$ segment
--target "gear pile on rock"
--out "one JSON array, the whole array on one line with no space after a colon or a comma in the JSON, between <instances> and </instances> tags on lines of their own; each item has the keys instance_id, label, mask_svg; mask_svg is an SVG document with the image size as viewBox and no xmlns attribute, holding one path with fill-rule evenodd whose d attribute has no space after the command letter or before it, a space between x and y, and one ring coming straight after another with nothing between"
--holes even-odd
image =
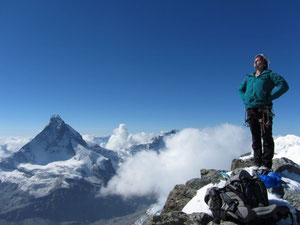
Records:
<instances>
[{"instance_id":1,"label":"gear pile on rock","mask_svg":"<svg viewBox=\"0 0 300 225\"><path fill-rule=\"evenodd\" d=\"M187 214L181 211L185 206L197 193L199 189L211 183L216 184L225 179L221 172L225 172L212 169L211 170L201 169L201 178L196 178L189 181L185 184L176 185L170 193L163 209L160 215L153 215L148 217L147 225L202 225L219 223L224 225L237 224L253 224L253 221L244 221L244 223L238 220L234 222L220 219L218 222L213 216L202 212L198 213ZM279 196L289 204L289 207L294 214L294 223L291 218L289 223L300 224L300 192L290 189L287 185L283 185L276 188L269 188L268 191ZM298 182L300 179L300 166L287 158L278 158L273 160L273 165L272 170L277 173L281 173L283 177L293 173L293 176L299 177ZM244 168L252 165L251 160L234 159L231 166L232 174L239 174ZM273 220L271 224L274 224Z\"/></svg>"}]
</instances>

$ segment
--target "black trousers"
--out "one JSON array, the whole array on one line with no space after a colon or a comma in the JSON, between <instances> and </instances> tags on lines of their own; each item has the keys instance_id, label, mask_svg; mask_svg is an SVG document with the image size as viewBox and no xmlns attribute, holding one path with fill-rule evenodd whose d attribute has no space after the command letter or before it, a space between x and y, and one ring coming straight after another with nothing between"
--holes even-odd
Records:
<instances>
[{"instance_id":1,"label":"black trousers","mask_svg":"<svg viewBox=\"0 0 300 225\"><path fill-rule=\"evenodd\" d=\"M272 159L274 155L274 141L272 135L272 112L267 113L267 110L271 110L269 109L252 108L247 110L247 121L249 125L251 131L252 137L252 146L254 153L254 163L257 167L262 165L268 168L272 168ZM261 124L260 119L262 122Z\"/></svg>"}]
</instances>

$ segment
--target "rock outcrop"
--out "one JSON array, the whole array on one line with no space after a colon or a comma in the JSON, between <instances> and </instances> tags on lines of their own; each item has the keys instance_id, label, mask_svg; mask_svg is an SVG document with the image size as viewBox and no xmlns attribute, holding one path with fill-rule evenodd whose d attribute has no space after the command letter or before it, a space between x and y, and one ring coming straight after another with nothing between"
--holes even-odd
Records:
<instances>
[{"instance_id":1,"label":"rock outcrop","mask_svg":"<svg viewBox=\"0 0 300 225\"><path fill-rule=\"evenodd\" d=\"M200 225L213 224L212 217L204 213L185 214L182 210L187 203L194 197L199 189L210 183L218 183L223 179L224 179L218 170L211 170L201 169L201 178L196 178L189 181L185 184L176 185L169 195L162 211L160 215L153 215L148 217L147 225ZM298 181L300 181L300 166L287 158L279 158L277 159L273 159L273 171L281 173L285 177ZM283 199L287 201L291 207L295 209L295 218L298 224L300 224L300 194L296 191L289 189L288 185L284 185L281 189L271 189L268 191L275 193ZM238 159L233 159L231 167L234 173L246 167L254 165L251 159L246 160ZM236 223L226 221L221 221L221 225L231 225Z\"/></svg>"},{"instance_id":2,"label":"rock outcrop","mask_svg":"<svg viewBox=\"0 0 300 225\"><path fill-rule=\"evenodd\" d=\"M211 217L204 213L197 213L189 214L189 215L179 211L172 211L174 212L165 213L160 216L154 216L149 218L147 224L164 225L183 225L181 224L188 225L193 225L198 224L205 225L209 223L212 219Z\"/></svg>"},{"instance_id":3,"label":"rock outcrop","mask_svg":"<svg viewBox=\"0 0 300 225\"><path fill-rule=\"evenodd\" d=\"M158 216L149 216L147 223L149 225L168 225L199 224L208 224L213 218L204 213L195 213L188 215L182 212L183 207L194 197L199 189L210 183L216 183L220 182L223 178L219 172L221 171L210 169L212 170L201 169L201 178L195 178L189 181L185 184L177 185L174 188L170 193L168 197L165 205L160 215Z\"/></svg>"}]
</instances>

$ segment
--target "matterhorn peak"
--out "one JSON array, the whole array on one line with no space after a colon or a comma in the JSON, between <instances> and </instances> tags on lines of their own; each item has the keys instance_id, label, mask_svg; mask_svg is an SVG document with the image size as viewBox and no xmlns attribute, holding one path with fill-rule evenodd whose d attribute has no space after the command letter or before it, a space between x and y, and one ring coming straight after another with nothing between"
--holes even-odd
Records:
<instances>
[{"instance_id":1,"label":"matterhorn peak","mask_svg":"<svg viewBox=\"0 0 300 225\"><path fill-rule=\"evenodd\" d=\"M59 115L53 115L50 119L50 123L35 137L31 141L25 145L9 159L4 163L7 168L12 167L20 163L29 163L34 164L45 165L55 161L63 161L68 160L74 156L75 156L77 151L81 151L89 150L87 143L83 140L81 135L71 127L63 121Z\"/></svg>"},{"instance_id":2,"label":"matterhorn peak","mask_svg":"<svg viewBox=\"0 0 300 225\"><path fill-rule=\"evenodd\" d=\"M50 124L48 125L51 125L55 127L59 127L58 128L65 124L65 123L61 118L59 115L52 115L50 119Z\"/></svg>"}]
</instances>

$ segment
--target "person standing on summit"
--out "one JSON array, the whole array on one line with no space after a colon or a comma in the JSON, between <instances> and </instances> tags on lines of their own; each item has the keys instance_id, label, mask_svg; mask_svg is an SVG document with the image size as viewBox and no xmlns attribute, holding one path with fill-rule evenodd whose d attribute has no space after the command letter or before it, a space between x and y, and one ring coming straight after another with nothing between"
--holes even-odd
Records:
<instances>
[{"instance_id":1,"label":"person standing on summit","mask_svg":"<svg viewBox=\"0 0 300 225\"><path fill-rule=\"evenodd\" d=\"M239 95L244 103L247 115L245 123L249 125L252 136L252 146L254 154L254 165L258 167L262 166L271 169L272 165L272 160L274 153L274 141L272 135L273 114L272 109L273 105L272 101L278 98L289 89L287 82L278 74L268 69L269 65L269 60L264 54L257 54L254 59L254 67L257 72L250 73L243 81L239 89ZM263 138L263 144L261 143Z\"/></svg>"}]
</instances>

